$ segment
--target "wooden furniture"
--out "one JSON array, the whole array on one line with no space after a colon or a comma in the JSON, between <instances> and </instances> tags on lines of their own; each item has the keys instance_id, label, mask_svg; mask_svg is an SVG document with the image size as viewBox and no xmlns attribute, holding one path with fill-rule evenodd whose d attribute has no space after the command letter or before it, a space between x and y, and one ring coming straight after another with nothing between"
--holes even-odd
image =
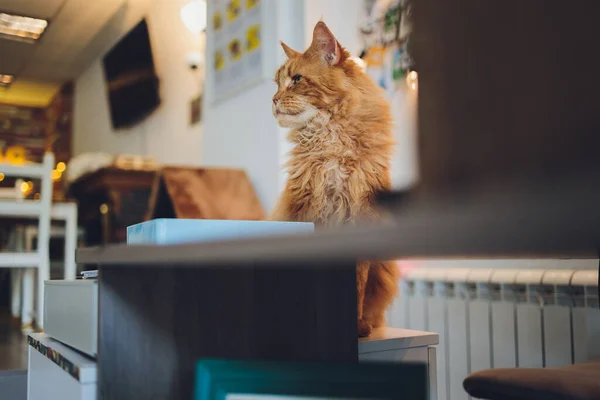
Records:
<instances>
[{"instance_id":1,"label":"wooden furniture","mask_svg":"<svg viewBox=\"0 0 600 400\"><path fill-rule=\"evenodd\" d=\"M23 300L21 318L21 323L24 329L30 329L33 321L33 293L34 271L37 270L37 322L39 326L43 327L43 322L40 316L43 309L43 282L49 278L50 263L49 256L50 224L53 186L51 176L51 172L54 167L54 155L46 152L42 164L27 164L20 166L5 164L0 164L0 171L7 176L18 177L37 178L41 180L40 200L0 200L0 216L14 218L30 218L38 221L38 245L36 250L28 249L18 249L16 253L0 253L0 267L17 268L24 268L24 275L23 282L29 282L23 288ZM20 271L12 276L13 287L19 287L21 280Z\"/></svg>"},{"instance_id":2,"label":"wooden furniture","mask_svg":"<svg viewBox=\"0 0 600 400\"><path fill-rule=\"evenodd\" d=\"M265 218L264 210L245 171L233 169L166 167L160 170L156 176L150 201L149 210L146 219L165 218L260 220Z\"/></svg>"},{"instance_id":3,"label":"wooden furniture","mask_svg":"<svg viewBox=\"0 0 600 400\"><path fill-rule=\"evenodd\" d=\"M166 167L158 171L130 170L108 167L84 176L73 183L69 189L69 194L79 202L80 223L86 228L86 245L93 245L126 242L126 227L150 218L186 218L259 220L264 218L265 213L245 172L240 170L225 169Z\"/></svg>"},{"instance_id":4,"label":"wooden furniture","mask_svg":"<svg viewBox=\"0 0 600 400\"><path fill-rule=\"evenodd\" d=\"M124 170L112 167L107 167L81 177L70 186L69 195L77 200L79 207L79 220L86 232L86 241L87 245L93 245L124 242L126 237L125 227L143 221L147 208L155 173L151 171Z\"/></svg>"},{"instance_id":5,"label":"wooden furniture","mask_svg":"<svg viewBox=\"0 0 600 400\"><path fill-rule=\"evenodd\" d=\"M201 357L250 359L312 361L357 361L357 332L355 307L347 307L356 302L355 275L355 262L341 260L334 264L317 264L311 269L292 262L282 269L278 264L260 264L251 259L225 265L216 263L179 263L175 257L170 263L157 264L149 269L137 268L124 259L117 263L105 263L98 259L101 268L99 278L98 381L100 398L115 399L138 397L148 399L175 398L190 398L193 388L194 365Z\"/></svg>"},{"instance_id":6,"label":"wooden furniture","mask_svg":"<svg viewBox=\"0 0 600 400\"><path fill-rule=\"evenodd\" d=\"M522 182L564 190L560 186L562 180L587 178L590 186L600 181L600 158L597 150L600 146L600 103L596 100L600 89L600 58L594 50L600 31L600 2L579 1L566 7L563 2L555 0L505 1L495 0L482 2L475 0L419 0L413 2L414 31L411 40L411 50L419 75L418 87L420 190L431 193L446 191L476 194L501 185ZM561 52L563 48L568 54L568 72L559 60Z\"/></svg>"}]
</instances>

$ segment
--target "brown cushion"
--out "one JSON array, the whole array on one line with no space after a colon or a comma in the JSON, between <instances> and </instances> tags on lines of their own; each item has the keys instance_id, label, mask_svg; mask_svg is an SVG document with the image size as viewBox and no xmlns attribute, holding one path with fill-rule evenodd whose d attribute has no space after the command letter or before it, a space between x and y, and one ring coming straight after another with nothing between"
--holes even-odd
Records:
<instances>
[{"instance_id":1,"label":"brown cushion","mask_svg":"<svg viewBox=\"0 0 600 400\"><path fill-rule=\"evenodd\" d=\"M558 368L527 368L493 369L473 373L464 380L463 385L468 394L475 398L493 400L561 400L565 399L584 400L600 400L600 359L592 361Z\"/></svg>"}]
</instances>

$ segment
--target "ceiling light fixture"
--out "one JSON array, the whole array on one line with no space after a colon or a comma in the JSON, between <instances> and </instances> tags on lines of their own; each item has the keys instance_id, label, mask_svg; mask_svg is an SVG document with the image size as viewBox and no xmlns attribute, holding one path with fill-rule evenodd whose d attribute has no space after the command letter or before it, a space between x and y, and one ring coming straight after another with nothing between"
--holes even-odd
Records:
<instances>
[{"instance_id":1,"label":"ceiling light fixture","mask_svg":"<svg viewBox=\"0 0 600 400\"><path fill-rule=\"evenodd\" d=\"M11 39L33 42L39 38L45 30L48 24L47 20L38 19L29 17L13 15L5 13L0 13L0 36L4 36Z\"/></svg>"},{"instance_id":2,"label":"ceiling light fixture","mask_svg":"<svg viewBox=\"0 0 600 400\"><path fill-rule=\"evenodd\" d=\"M12 75L4 74L0 74L0 87L8 87L14 80L14 76Z\"/></svg>"}]
</instances>

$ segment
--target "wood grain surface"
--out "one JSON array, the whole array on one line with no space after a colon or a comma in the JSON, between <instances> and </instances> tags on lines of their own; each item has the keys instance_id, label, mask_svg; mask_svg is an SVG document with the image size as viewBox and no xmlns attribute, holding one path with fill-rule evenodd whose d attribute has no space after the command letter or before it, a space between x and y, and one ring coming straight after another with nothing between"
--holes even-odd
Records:
<instances>
[{"instance_id":1,"label":"wood grain surface","mask_svg":"<svg viewBox=\"0 0 600 400\"><path fill-rule=\"evenodd\" d=\"M192 398L195 364L202 357L243 359L356 362L358 353L356 315L355 262L330 265L328 269L280 268L275 264L250 265L232 264L215 268L179 268L175 265L166 265L145 273L117 266L101 268L99 280L99 329L98 380L100 399L177 399Z\"/></svg>"},{"instance_id":2,"label":"wood grain surface","mask_svg":"<svg viewBox=\"0 0 600 400\"><path fill-rule=\"evenodd\" d=\"M246 173L241 170L230 169L190 168L166 167L161 170L154 186L150 209L150 218L167 217L206 219L216 219L259 220L264 219L265 212Z\"/></svg>"},{"instance_id":3,"label":"wood grain surface","mask_svg":"<svg viewBox=\"0 0 600 400\"><path fill-rule=\"evenodd\" d=\"M414 27L413 50L419 74L419 125L421 189L428 192L451 191L483 191L500 183L536 182L551 186L559 179L589 174L591 183L600 181L600 100L600 54L597 50L600 33L600 2L587 0L562 1L556 0L452 0L419 0L414 2Z\"/></svg>"}]
</instances>

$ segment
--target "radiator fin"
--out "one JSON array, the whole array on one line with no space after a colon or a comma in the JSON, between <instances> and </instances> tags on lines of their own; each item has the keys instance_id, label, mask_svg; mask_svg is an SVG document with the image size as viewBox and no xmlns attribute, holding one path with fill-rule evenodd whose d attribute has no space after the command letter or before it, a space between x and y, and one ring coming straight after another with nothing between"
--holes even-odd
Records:
<instances>
[{"instance_id":1,"label":"radiator fin","mask_svg":"<svg viewBox=\"0 0 600 400\"><path fill-rule=\"evenodd\" d=\"M403 275L400 285L400 295L388 312L388 324L393 327L439 332L440 342L437 348L437 392L439 400L464 400L469 398L462 388L463 379L470 373L490 368L533 367L546 367L561 366L600 357L600 312L597 292L598 260L564 260L506 261L512 269L502 268L502 262L495 260L493 269L483 265L478 269L474 262L466 263L472 268L466 269L457 261L448 262L457 268L413 268ZM540 267L532 269L522 268L520 264ZM588 270L568 269L563 266L578 268L585 266Z\"/></svg>"}]
</instances>

